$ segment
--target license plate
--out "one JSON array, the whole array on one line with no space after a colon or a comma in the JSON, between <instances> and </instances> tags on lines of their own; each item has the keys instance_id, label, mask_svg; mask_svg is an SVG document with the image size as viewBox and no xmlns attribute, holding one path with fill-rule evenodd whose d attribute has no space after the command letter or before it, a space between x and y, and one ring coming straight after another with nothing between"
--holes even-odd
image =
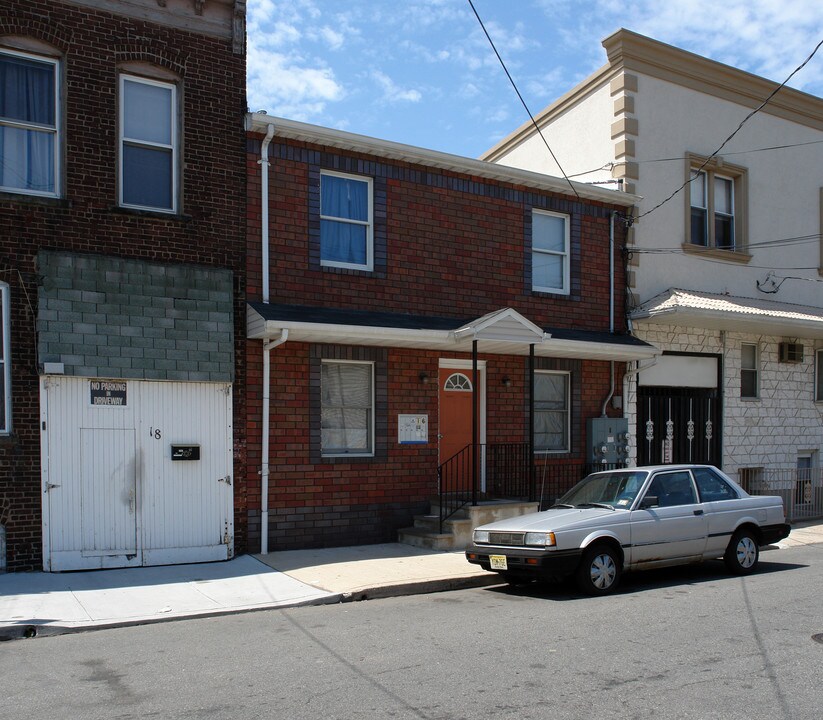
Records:
<instances>
[{"instance_id":1,"label":"license plate","mask_svg":"<svg viewBox=\"0 0 823 720\"><path fill-rule=\"evenodd\" d=\"M507 570L507 559L505 555L490 555L490 566L492 570Z\"/></svg>"}]
</instances>

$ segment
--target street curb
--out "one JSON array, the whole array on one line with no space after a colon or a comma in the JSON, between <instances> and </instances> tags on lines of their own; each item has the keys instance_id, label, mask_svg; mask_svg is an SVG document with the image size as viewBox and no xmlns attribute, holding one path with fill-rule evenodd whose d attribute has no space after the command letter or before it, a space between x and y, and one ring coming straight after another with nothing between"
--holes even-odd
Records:
<instances>
[{"instance_id":1,"label":"street curb","mask_svg":"<svg viewBox=\"0 0 823 720\"><path fill-rule=\"evenodd\" d=\"M298 601L213 610L175 615L154 616L128 620L104 621L73 625L39 624L35 621L14 626L0 626L0 642L62 635L157 624L193 619L202 619L275 610L344 603L344 593L335 593L327 596Z\"/></svg>"},{"instance_id":2,"label":"street curb","mask_svg":"<svg viewBox=\"0 0 823 720\"><path fill-rule=\"evenodd\" d=\"M497 573L489 573L488 576L477 576L431 580L425 580L359 589L354 591L344 592L342 602L355 602L372 599L382 599L394 597L441 592L482 587L501 584L502 580Z\"/></svg>"}]
</instances>

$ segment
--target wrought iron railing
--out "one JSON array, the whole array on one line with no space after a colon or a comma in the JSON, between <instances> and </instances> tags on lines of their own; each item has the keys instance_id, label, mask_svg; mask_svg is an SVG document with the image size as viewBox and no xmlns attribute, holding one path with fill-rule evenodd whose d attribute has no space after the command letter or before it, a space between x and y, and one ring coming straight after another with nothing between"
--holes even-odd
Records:
<instances>
[{"instance_id":1,"label":"wrought iron railing","mask_svg":"<svg viewBox=\"0 0 823 720\"><path fill-rule=\"evenodd\" d=\"M473 444L470 444L438 466L439 509L440 515L440 532L443 533L443 525L445 521L463 507L473 501L471 496L477 492L474 486L475 473L474 468L476 457Z\"/></svg>"},{"instance_id":2,"label":"wrought iron railing","mask_svg":"<svg viewBox=\"0 0 823 720\"><path fill-rule=\"evenodd\" d=\"M763 468L754 473L750 472L740 476L740 483L749 493L757 495L776 495L782 497L787 521L792 522L823 518L823 468L789 468L785 469Z\"/></svg>"},{"instance_id":3,"label":"wrought iron railing","mask_svg":"<svg viewBox=\"0 0 823 720\"><path fill-rule=\"evenodd\" d=\"M478 445L476 456L471 443L438 467L438 477L441 533L445 521L465 506L483 500L505 499L527 501L539 501L541 509L549 506L580 480L591 472L613 469L624 466L618 465L554 462L540 454L530 461L530 447L528 443L491 443ZM481 479L485 475L484 492L480 490ZM478 472L473 471L476 462ZM477 487L473 484L476 476Z\"/></svg>"}]
</instances>

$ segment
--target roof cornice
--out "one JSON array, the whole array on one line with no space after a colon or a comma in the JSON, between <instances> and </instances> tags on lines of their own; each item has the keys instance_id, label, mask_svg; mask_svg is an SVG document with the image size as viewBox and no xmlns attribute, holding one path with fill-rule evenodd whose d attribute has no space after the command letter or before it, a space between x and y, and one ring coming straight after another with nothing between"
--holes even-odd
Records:
<instances>
[{"instance_id":1,"label":"roof cornice","mask_svg":"<svg viewBox=\"0 0 823 720\"><path fill-rule=\"evenodd\" d=\"M264 134L271 123L275 129L275 138L280 137L371 155L393 160L429 166L445 170L569 196L572 192L568 181L550 175L519 169L484 161L417 147L268 115L264 113L247 114L246 129L251 132ZM573 186L581 198L622 207L631 207L639 203L640 197L628 193L605 189L572 181Z\"/></svg>"},{"instance_id":2,"label":"roof cornice","mask_svg":"<svg viewBox=\"0 0 823 720\"><path fill-rule=\"evenodd\" d=\"M620 29L601 42L607 53L610 68L616 72L620 69L644 74L754 109L760 105L780 84L739 69L669 45L625 29ZM823 99L788 87L783 87L760 112L785 119L823 131Z\"/></svg>"},{"instance_id":3,"label":"roof cornice","mask_svg":"<svg viewBox=\"0 0 823 720\"><path fill-rule=\"evenodd\" d=\"M624 71L640 73L753 109L757 107L778 87L778 83L658 41L625 29L620 29L602 41L609 62L534 116L541 129ZM765 113L819 130L823 130L823 99L785 86L761 111ZM535 132L533 123L526 122L481 155L480 159L495 162Z\"/></svg>"}]
</instances>

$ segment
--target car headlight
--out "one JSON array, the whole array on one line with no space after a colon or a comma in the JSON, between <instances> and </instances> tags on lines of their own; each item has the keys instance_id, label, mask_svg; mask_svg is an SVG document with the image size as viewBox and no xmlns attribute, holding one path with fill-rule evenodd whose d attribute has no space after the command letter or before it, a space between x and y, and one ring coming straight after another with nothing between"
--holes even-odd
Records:
<instances>
[{"instance_id":1,"label":"car headlight","mask_svg":"<svg viewBox=\"0 0 823 720\"><path fill-rule=\"evenodd\" d=\"M552 532L526 532L524 542L525 546L542 547L556 546L556 541L555 534Z\"/></svg>"},{"instance_id":2,"label":"car headlight","mask_svg":"<svg viewBox=\"0 0 823 720\"><path fill-rule=\"evenodd\" d=\"M489 543L489 531L483 530L474 530L473 537L475 543Z\"/></svg>"}]
</instances>

